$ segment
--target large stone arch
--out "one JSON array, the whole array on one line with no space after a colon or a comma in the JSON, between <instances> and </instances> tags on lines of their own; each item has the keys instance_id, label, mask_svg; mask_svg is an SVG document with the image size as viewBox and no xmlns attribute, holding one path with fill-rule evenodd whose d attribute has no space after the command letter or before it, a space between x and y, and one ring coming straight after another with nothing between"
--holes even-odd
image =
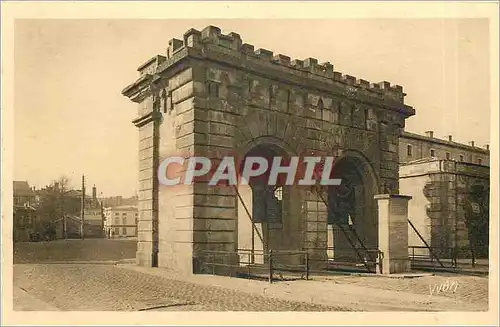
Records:
<instances>
[{"instance_id":1,"label":"large stone arch","mask_svg":"<svg viewBox=\"0 0 500 327\"><path fill-rule=\"evenodd\" d=\"M265 183L260 186L254 184L250 181L249 185L237 185L238 194L236 210L238 243L238 247L242 261L249 261L253 263L263 263L267 261L267 257L261 256L270 250L301 251L303 246L303 236L300 209L300 193L291 185L282 185L270 186ZM243 163L246 155L255 156L264 156L268 155L285 158L297 155L296 150L282 139L271 136L263 136L251 140L242 146L236 151L241 159L238 163L238 172L242 169ZM276 200L279 200L279 217L266 217L262 219L262 202L269 203L269 199L262 199L270 192L279 192ZM279 256L274 259L286 263L293 262L297 263L304 258L297 256ZM265 208L266 214L270 213ZM271 201L275 201L273 196Z\"/></svg>"}]
</instances>

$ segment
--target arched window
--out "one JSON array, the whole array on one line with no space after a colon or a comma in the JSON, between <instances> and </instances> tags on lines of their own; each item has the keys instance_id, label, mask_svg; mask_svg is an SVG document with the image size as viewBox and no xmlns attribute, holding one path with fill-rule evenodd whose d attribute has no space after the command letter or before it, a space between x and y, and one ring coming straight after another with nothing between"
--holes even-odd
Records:
<instances>
[{"instance_id":1,"label":"arched window","mask_svg":"<svg viewBox=\"0 0 500 327\"><path fill-rule=\"evenodd\" d=\"M278 186L274 191L274 196L277 200L282 201L283 195L283 190L282 186Z\"/></svg>"},{"instance_id":2,"label":"arched window","mask_svg":"<svg viewBox=\"0 0 500 327\"><path fill-rule=\"evenodd\" d=\"M207 92L209 97L211 97L215 98L219 97L219 83L211 81L207 81Z\"/></svg>"},{"instance_id":3,"label":"arched window","mask_svg":"<svg viewBox=\"0 0 500 327\"><path fill-rule=\"evenodd\" d=\"M269 104L270 108L275 102L275 93L273 85L269 85L268 90Z\"/></svg>"},{"instance_id":4,"label":"arched window","mask_svg":"<svg viewBox=\"0 0 500 327\"><path fill-rule=\"evenodd\" d=\"M167 93L165 89L164 88L161 94L161 103L160 105L163 112L163 113L167 113Z\"/></svg>"},{"instance_id":5,"label":"arched window","mask_svg":"<svg viewBox=\"0 0 500 327\"><path fill-rule=\"evenodd\" d=\"M291 90L289 90L291 89L287 90L287 111L291 110L290 109L291 103Z\"/></svg>"},{"instance_id":6,"label":"arched window","mask_svg":"<svg viewBox=\"0 0 500 327\"><path fill-rule=\"evenodd\" d=\"M317 104L317 108L321 111L324 109L324 105L322 99L320 98Z\"/></svg>"}]
</instances>

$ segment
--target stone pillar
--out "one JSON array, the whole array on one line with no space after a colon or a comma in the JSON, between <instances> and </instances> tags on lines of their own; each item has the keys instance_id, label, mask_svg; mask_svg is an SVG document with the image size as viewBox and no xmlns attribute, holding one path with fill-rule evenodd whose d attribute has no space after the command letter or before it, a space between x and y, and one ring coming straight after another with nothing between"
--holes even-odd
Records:
<instances>
[{"instance_id":1,"label":"stone pillar","mask_svg":"<svg viewBox=\"0 0 500 327\"><path fill-rule=\"evenodd\" d=\"M317 194L307 191L304 203L303 204L302 212L305 219L305 229L304 250L308 252L309 258L309 262L311 269L318 270L326 270L328 262L327 249L327 209L326 205Z\"/></svg>"},{"instance_id":2,"label":"stone pillar","mask_svg":"<svg viewBox=\"0 0 500 327\"><path fill-rule=\"evenodd\" d=\"M382 267L382 274L404 273L410 271L411 267L408 254L408 201L413 197L409 196L390 194L381 194L373 196L378 203L378 235L379 249L383 254L383 258L381 263Z\"/></svg>"}]
</instances>

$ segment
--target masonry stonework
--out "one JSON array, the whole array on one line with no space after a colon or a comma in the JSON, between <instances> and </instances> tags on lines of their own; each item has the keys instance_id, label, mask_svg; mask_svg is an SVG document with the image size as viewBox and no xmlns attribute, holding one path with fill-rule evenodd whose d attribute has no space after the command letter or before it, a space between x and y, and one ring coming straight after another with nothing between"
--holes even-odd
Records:
<instances>
[{"instance_id":1,"label":"masonry stonework","mask_svg":"<svg viewBox=\"0 0 500 327\"><path fill-rule=\"evenodd\" d=\"M337 72L330 63L318 63L318 59L292 60L287 56L245 44L237 33L223 35L218 27L209 26L201 31L191 29L185 33L182 40L172 39L165 54L153 57L139 68L140 78L123 90L123 94L139 105L138 117L134 122L139 129L140 141L140 183L137 263L141 265L167 267L189 273L202 271L207 258L199 254L204 251L219 251L236 252L238 248L238 219L245 219L235 189L228 187L211 187L202 181L180 186L160 186L156 175L160 159L170 156L204 156L221 159L225 154L243 158L252 148L265 147L288 156L309 154L334 156L338 162L351 162L361 184L370 186L362 196L365 210L359 213L355 224L366 231L364 236L376 245L377 224L374 195L381 193L398 193L399 139L407 118L416 112L405 104L402 87L385 82L373 83ZM327 211L318 194L299 187L285 187L283 203L283 222L269 227L268 249L308 251L323 267L327 257ZM217 254L211 260L228 263L238 260L234 256Z\"/></svg>"},{"instance_id":2,"label":"masonry stonework","mask_svg":"<svg viewBox=\"0 0 500 327\"><path fill-rule=\"evenodd\" d=\"M414 197L409 208L409 218L429 245L436 248L434 252L439 252L440 257L447 258L451 256L451 251L466 248L475 249L479 252L487 252L488 242L489 198L489 167L470 163L457 162L449 160L429 159L412 163L402 164L400 168L400 187L403 192ZM424 244L410 227L409 232L409 246L423 246Z\"/></svg>"}]
</instances>

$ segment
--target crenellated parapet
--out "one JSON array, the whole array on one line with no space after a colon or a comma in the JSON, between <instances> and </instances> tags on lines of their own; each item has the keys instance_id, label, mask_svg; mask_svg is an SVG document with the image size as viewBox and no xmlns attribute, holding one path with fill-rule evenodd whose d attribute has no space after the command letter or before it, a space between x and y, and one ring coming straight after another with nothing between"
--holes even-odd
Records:
<instances>
[{"instance_id":1,"label":"crenellated parapet","mask_svg":"<svg viewBox=\"0 0 500 327\"><path fill-rule=\"evenodd\" d=\"M191 47L208 43L239 52L247 56L254 58L258 58L263 61L270 62L285 67L308 73L338 82L358 88L368 90L379 93L386 93L396 98L403 99L405 95L402 86L398 85L393 85L389 82L385 81L374 83L346 74L341 73L334 70L334 66L329 62L319 63L317 58L307 58L303 60L295 59L283 54L275 54L269 50L260 48L255 49L254 45L243 43L240 35L236 33L222 34L220 28L213 26L208 26L200 32L192 28L184 34L184 44Z\"/></svg>"},{"instance_id":2,"label":"crenellated parapet","mask_svg":"<svg viewBox=\"0 0 500 327\"><path fill-rule=\"evenodd\" d=\"M188 54L186 50L188 48L203 49L208 46L214 47L220 49L224 53L240 60L257 60L267 64L270 63L282 67L291 72L306 74L311 77L317 79L318 77L332 83L349 88L353 92L361 90L368 94L372 94L379 97L387 98L400 103L404 102L405 93L400 85L391 85L390 82L384 81L373 83L360 78L339 72L334 70L334 66L329 62L319 63L317 58L295 59L283 54L275 54L269 50L260 48L256 49L253 45L249 44L243 42L239 34L232 32L226 35L221 33L221 29L215 26L209 26L200 31L193 29L188 30L183 36L183 40L175 39L171 39L166 50L165 56L159 55L155 56L139 67L139 71L141 75L154 73L162 70L171 65L181 57Z\"/></svg>"}]
</instances>

